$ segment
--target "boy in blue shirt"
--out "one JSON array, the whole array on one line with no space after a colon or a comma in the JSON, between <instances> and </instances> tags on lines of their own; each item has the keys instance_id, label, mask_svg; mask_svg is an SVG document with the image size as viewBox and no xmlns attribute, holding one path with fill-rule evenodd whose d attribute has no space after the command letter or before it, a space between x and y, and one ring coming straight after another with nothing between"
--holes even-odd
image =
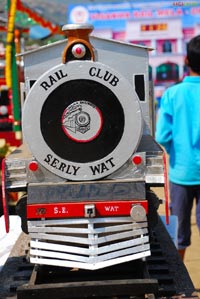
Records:
<instances>
[{"instance_id":1,"label":"boy in blue shirt","mask_svg":"<svg viewBox=\"0 0 200 299\"><path fill-rule=\"evenodd\" d=\"M189 76L186 76L182 82L171 87L166 90L163 95L156 128L156 141L161 144L169 155L169 173L170 189L171 205L170 203L171 215L178 215L178 251L183 261L186 248L191 244L191 212L194 200L196 198L196 219L197 225L200 231L200 35L193 38L187 45L187 53L185 61L189 68Z\"/></svg>"}]
</instances>

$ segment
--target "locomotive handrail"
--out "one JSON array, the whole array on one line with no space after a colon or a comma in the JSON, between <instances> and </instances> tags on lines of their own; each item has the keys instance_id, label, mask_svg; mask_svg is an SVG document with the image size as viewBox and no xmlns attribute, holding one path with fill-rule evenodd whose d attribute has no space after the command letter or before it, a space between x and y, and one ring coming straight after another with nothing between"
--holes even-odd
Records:
<instances>
[{"instance_id":1,"label":"locomotive handrail","mask_svg":"<svg viewBox=\"0 0 200 299\"><path fill-rule=\"evenodd\" d=\"M10 232L9 231L9 222L8 205L6 193L5 182L5 157L2 161L2 197L3 209L5 225L6 233Z\"/></svg>"},{"instance_id":2,"label":"locomotive handrail","mask_svg":"<svg viewBox=\"0 0 200 299\"><path fill-rule=\"evenodd\" d=\"M167 166L166 154L164 151L163 155L164 171L164 186L165 202L165 207L166 223L168 226L169 222L169 200L168 183Z\"/></svg>"}]
</instances>

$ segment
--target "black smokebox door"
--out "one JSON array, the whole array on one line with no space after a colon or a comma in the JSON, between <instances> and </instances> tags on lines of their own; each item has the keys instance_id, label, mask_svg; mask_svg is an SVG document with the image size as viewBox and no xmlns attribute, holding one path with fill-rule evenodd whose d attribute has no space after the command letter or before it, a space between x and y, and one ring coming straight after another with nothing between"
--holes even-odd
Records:
<instances>
[{"instance_id":1,"label":"black smokebox door","mask_svg":"<svg viewBox=\"0 0 200 299\"><path fill-rule=\"evenodd\" d=\"M40 122L42 135L46 143L56 155L63 159L74 162L81 163L85 163L99 160L110 154L118 145L122 137L124 129L124 111L118 99L112 91L107 87L95 81L79 79L81 80L76 80L68 81L56 88L47 98L42 108ZM97 115L101 118L101 125L97 134L95 132L93 138L83 138L84 142L69 135L63 127L63 120L68 110L72 110L73 106L80 105L82 110L79 114L76 114L76 127L81 121L86 123L90 117L89 113L84 110L87 105L93 107L94 110L98 111ZM82 134L86 134L83 129ZM80 104L84 102L84 106Z\"/></svg>"}]
</instances>

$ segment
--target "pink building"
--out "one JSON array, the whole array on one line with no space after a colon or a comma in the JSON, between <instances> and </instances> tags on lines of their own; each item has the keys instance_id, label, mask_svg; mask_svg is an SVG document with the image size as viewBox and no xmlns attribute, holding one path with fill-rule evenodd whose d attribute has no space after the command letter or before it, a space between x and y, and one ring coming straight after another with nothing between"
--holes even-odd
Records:
<instances>
[{"instance_id":1,"label":"pink building","mask_svg":"<svg viewBox=\"0 0 200 299\"><path fill-rule=\"evenodd\" d=\"M200 26L195 26L198 28L182 28L182 22L180 18L175 18L167 19L162 18L162 19L149 20L145 19L134 21L127 22L126 31L126 40L132 43L142 44L153 49L150 53L150 75L154 81L155 85L167 86L182 79L187 71L184 62L186 43L196 32L200 31Z\"/></svg>"}]
</instances>

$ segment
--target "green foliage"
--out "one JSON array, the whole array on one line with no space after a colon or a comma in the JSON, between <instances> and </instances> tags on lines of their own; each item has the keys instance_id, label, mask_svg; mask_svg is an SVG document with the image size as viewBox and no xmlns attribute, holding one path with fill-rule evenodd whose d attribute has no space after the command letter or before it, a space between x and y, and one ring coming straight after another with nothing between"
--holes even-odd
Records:
<instances>
[{"instance_id":1,"label":"green foliage","mask_svg":"<svg viewBox=\"0 0 200 299\"><path fill-rule=\"evenodd\" d=\"M32 18L28 17L29 16L25 13L24 13L17 11L16 14L15 20L16 24L20 26L21 27L25 28L29 28L29 27L34 25L37 24Z\"/></svg>"},{"instance_id":2,"label":"green foliage","mask_svg":"<svg viewBox=\"0 0 200 299\"><path fill-rule=\"evenodd\" d=\"M4 158L9 151L9 147L7 143L5 143L1 146L0 144L0 158Z\"/></svg>"}]
</instances>

